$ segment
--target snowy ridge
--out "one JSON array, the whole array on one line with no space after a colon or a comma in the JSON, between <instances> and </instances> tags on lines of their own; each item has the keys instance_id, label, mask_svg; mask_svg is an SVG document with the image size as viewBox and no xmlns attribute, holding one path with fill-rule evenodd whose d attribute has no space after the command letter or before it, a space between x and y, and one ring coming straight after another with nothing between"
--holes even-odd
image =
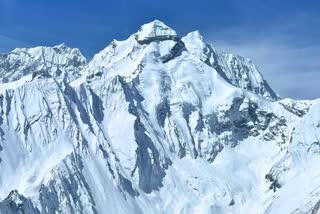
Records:
<instances>
[{"instance_id":1,"label":"snowy ridge","mask_svg":"<svg viewBox=\"0 0 320 214\"><path fill-rule=\"evenodd\" d=\"M34 73L34 76L41 74L47 73L59 79L74 80L80 76L80 72L86 64L86 59L82 55L78 49L73 49L68 47L62 44L52 47L19 48L15 49L7 54L0 54L0 78L3 83L9 82L17 80L26 75Z\"/></svg>"},{"instance_id":2,"label":"snowy ridge","mask_svg":"<svg viewBox=\"0 0 320 214\"><path fill-rule=\"evenodd\" d=\"M176 32L174 30L167 26L163 23L158 20L156 20L154 21L149 23L142 26L139 30L135 35L136 40L141 44L142 43L147 43L151 41L154 41L154 39L160 40L173 39L178 37Z\"/></svg>"},{"instance_id":3,"label":"snowy ridge","mask_svg":"<svg viewBox=\"0 0 320 214\"><path fill-rule=\"evenodd\" d=\"M257 68L250 59L244 58L238 55L226 53L222 51L218 51L216 48L209 44L205 43L202 36L199 31L195 31L188 34L182 38L189 52L199 58L204 62L210 66L214 68L230 83L238 87L251 91L255 93L263 96L271 100L275 100L279 99L278 95L273 91L267 82Z\"/></svg>"},{"instance_id":4,"label":"snowy ridge","mask_svg":"<svg viewBox=\"0 0 320 214\"><path fill-rule=\"evenodd\" d=\"M224 55L203 41L199 33L195 32L180 39L173 30L158 20L143 26L139 31L123 41L114 41L87 64L79 52L65 47L62 56L49 48L47 55L59 68L63 67L65 75L73 78L62 78L54 73L55 68L48 66L46 74L40 78L32 73L44 73L41 68L43 61L33 60L37 66L18 78L14 75L8 83L0 84L0 172L0 213L191 213L319 213L320 175L319 165L320 141L320 99L312 101L275 100L279 99L268 86L260 73L250 61L236 55ZM12 68L15 60L7 60L8 55L3 57L7 63L6 68ZM166 29L165 37L158 37L159 29ZM9 74L15 74L15 70L9 69Z\"/></svg>"}]
</instances>

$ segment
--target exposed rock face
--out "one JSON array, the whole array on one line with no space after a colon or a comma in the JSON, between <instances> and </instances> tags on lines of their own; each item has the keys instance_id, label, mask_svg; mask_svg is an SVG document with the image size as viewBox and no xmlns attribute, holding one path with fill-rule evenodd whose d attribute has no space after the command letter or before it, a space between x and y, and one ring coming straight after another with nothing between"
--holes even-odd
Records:
<instances>
[{"instance_id":1,"label":"exposed rock face","mask_svg":"<svg viewBox=\"0 0 320 214\"><path fill-rule=\"evenodd\" d=\"M144 25L138 32L124 41L114 41L87 63L78 50L60 46L50 48L18 49L0 57L0 74L9 81L0 85L0 213L202 213L271 213L318 212L320 178L319 174L320 132L320 100L308 101L278 100L276 96L251 61L235 55L226 55L204 42L197 31L180 39L172 29L159 21ZM55 72L58 67L63 72L59 75Z\"/></svg>"},{"instance_id":2,"label":"exposed rock face","mask_svg":"<svg viewBox=\"0 0 320 214\"><path fill-rule=\"evenodd\" d=\"M7 198L0 202L0 213L3 214L35 214L40 213L38 209L34 207L32 201L19 194L16 190L13 190L8 196Z\"/></svg>"},{"instance_id":3,"label":"exposed rock face","mask_svg":"<svg viewBox=\"0 0 320 214\"><path fill-rule=\"evenodd\" d=\"M289 111L294 114L300 117L302 117L307 114L309 110L312 105L313 102L312 101L304 100L296 100L288 99L284 99L278 102Z\"/></svg>"},{"instance_id":4,"label":"exposed rock face","mask_svg":"<svg viewBox=\"0 0 320 214\"><path fill-rule=\"evenodd\" d=\"M143 25L135 35L134 35L136 39L139 44L148 44L154 41L174 40L178 40L178 36L176 32L174 30L167 26L159 20L156 20L152 22L144 25Z\"/></svg>"}]
</instances>

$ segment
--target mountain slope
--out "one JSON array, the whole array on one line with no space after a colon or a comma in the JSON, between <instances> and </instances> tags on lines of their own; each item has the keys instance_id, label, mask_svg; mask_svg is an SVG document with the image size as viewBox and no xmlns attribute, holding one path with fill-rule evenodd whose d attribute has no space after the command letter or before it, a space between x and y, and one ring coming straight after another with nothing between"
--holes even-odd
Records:
<instances>
[{"instance_id":1,"label":"mountain slope","mask_svg":"<svg viewBox=\"0 0 320 214\"><path fill-rule=\"evenodd\" d=\"M188 34L184 37L182 39L186 46L188 50L191 54L196 56L208 65L216 69L220 74L223 77L230 83L236 86L253 92L259 95L261 95L271 100L275 100L279 99L279 98L269 85L257 68L250 59L244 58L238 55L234 54L229 54L222 51L219 51L211 45L204 42L203 38L199 32L195 31Z\"/></svg>"},{"instance_id":2,"label":"mountain slope","mask_svg":"<svg viewBox=\"0 0 320 214\"><path fill-rule=\"evenodd\" d=\"M28 74L15 81L0 84L0 107L1 111L0 130L1 137L0 148L0 178L0 212L5 213L205 213L282 213L317 212L319 208L319 179L320 100L310 101L283 100L271 102L279 98L272 95L261 75L255 68L241 59L239 63L249 70L229 70L220 63L230 63L220 55L211 65L202 53L204 43L198 43L199 36L195 39L180 39L174 30L157 20L141 27L139 31L124 41L114 41L85 65L75 66L76 75L74 81L52 75L34 75L30 72L47 72L42 70L31 70Z\"/></svg>"},{"instance_id":3,"label":"mountain slope","mask_svg":"<svg viewBox=\"0 0 320 214\"><path fill-rule=\"evenodd\" d=\"M78 49L72 49L68 47L63 44L52 47L19 48L15 49L7 54L0 54L0 77L3 83L17 80L24 76L32 73L36 73L48 75L52 75L58 79L67 79L68 81L76 79L80 76L80 72L86 64L86 59L82 55Z\"/></svg>"}]
</instances>

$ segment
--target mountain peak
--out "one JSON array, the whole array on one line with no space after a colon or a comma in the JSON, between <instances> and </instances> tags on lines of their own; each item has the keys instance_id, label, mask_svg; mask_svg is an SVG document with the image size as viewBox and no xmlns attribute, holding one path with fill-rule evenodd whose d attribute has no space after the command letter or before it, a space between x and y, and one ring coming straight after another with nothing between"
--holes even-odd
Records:
<instances>
[{"instance_id":1,"label":"mountain peak","mask_svg":"<svg viewBox=\"0 0 320 214\"><path fill-rule=\"evenodd\" d=\"M70 48L63 43L58 45L51 47L40 46L32 48L17 48L10 52L4 55L0 55L0 79L3 83L14 81L19 79L23 76L36 72L37 73L44 70L55 76L60 76L63 72L67 75L69 79L74 79L80 76L79 72L87 63L85 57L81 53L79 49L75 48ZM63 73L62 77L63 79L65 75Z\"/></svg>"},{"instance_id":2,"label":"mountain peak","mask_svg":"<svg viewBox=\"0 0 320 214\"><path fill-rule=\"evenodd\" d=\"M203 42L203 37L200 32L199 30L194 30L196 31L193 31L189 33L184 37L187 38L191 38L199 40L202 40Z\"/></svg>"},{"instance_id":3,"label":"mountain peak","mask_svg":"<svg viewBox=\"0 0 320 214\"><path fill-rule=\"evenodd\" d=\"M203 37L199 31L197 30L192 32L191 32L186 35L186 36L182 38L182 41L189 47L188 50L193 54L197 55L201 55L203 51L203 49L208 45L204 42ZM194 53L195 51L201 53Z\"/></svg>"},{"instance_id":4,"label":"mountain peak","mask_svg":"<svg viewBox=\"0 0 320 214\"><path fill-rule=\"evenodd\" d=\"M318 213L320 206L320 110L320 100L310 101L277 100L269 86L252 62L232 54L222 53L204 41L198 30L182 38L178 37L174 31L157 20L143 26L139 32L122 41L114 41L91 60L88 65L78 49L70 49L62 44L52 47L23 48L0 56L0 213L37 213L81 213L91 214L108 212L113 213L231 213ZM166 34L157 34L163 29L167 29ZM137 36L142 36L142 40L138 41Z\"/></svg>"},{"instance_id":5,"label":"mountain peak","mask_svg":"<svg viewBox=\"0 0 320 214\"><path fill-rule=\"evenodd\" d=\"M136 35L138 41L142 41L147 39L161 37L177 37L177 33L171 28L162 22L158 20L155 20L151 22L143 25L142 25Z\"/></svg>"}]
</instances>

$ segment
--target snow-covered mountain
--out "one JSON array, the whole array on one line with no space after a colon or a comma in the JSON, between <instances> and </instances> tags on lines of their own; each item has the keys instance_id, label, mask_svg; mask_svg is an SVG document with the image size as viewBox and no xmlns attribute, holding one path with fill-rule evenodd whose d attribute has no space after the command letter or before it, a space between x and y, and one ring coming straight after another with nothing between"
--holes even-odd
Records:
<instances>
[{"instance_id":1,"label":"snow-covered mountain","mask_svg":"<svg viewBox=\"0 0 320 214\"><path fill-rule=\"evenodd\" d=\"M34 73L34 76L38 74L45 75L51 75L57 79L65 79L69 81L73 80L79 77L81 71L86 64L86 59L82 55L78 49L72 49L62 44L56 46L52 47L19 48L15 49L7 54L0 54L0 78L3 84L5 83L17 80L24 76Z\"/></svg>"},{"instance_id":2,"label":"snow-covered mountain","mask_svg":"<svg viewBox=\"0 0 320 214\"><path fill-rule=\"evenodd\" d=\"M78 50L69 48L63 45L52 47L40 47L29 49L18 49L0 56L0 72L2 80L0 91L0 213L254 213L318 213L320 209L320 100L302 101L287 99L280 100L251 61L235 54L227 54L204 42L199 32L193 32L182 38L171 28L157 20L143 26L125 41L113 41L88 63Z\"/></svg>"},{"instance_id":3,"label":"snow-covered mountain","mask_svg":"<svg viewBox=\"0 0 320 214\"><path fill-rule=\"evenodd\" d=\"M228 82L238 87L254 92L259 95L261 95L271 100L278 100L279 98L271 88L261 74L257 68L250 59L241 57L240 55L226 53L222 51L219 51L211 45L204 42L203 38L199 32L200 31L195 31L188 34L184 37L182 39L189 53L197 57L211 67L212 67Z\"/></svg>"}]
</instances>

